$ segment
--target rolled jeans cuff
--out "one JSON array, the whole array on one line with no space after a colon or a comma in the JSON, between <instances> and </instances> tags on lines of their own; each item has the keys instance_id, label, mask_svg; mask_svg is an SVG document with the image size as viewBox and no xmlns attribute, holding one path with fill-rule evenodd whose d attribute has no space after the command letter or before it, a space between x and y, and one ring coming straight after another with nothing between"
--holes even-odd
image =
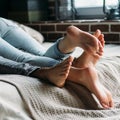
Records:
<instances>
[{"instance_id":1,"label":"rolled jeans cuff","mask_svg":"<svg viewBox=\"0 0 120 120\"><path fill-rule=\"evenodd\" d=\"M64 37L60 38L59 38L56 43L56 47L53 48L56 50L54 50L57 56L59 56L59 58L63 59L69 57L73 52L74 51L67 53L63 53L59 50L58 45L60 41L64 39Z\"/></svg>"},{"instance_id":2,"label":"rolled jeans cuff","mask_svg":"<svg viewBox=\"0 0 120 120\"><path fill-rule=\"evenodd\" d=\"M4 58L0 56L0 74L18 74L25 75L29 76L32 72L39 68L41 67L35 66L30 65L32 64L17 62Z\"/></svg>"}]
</instances>

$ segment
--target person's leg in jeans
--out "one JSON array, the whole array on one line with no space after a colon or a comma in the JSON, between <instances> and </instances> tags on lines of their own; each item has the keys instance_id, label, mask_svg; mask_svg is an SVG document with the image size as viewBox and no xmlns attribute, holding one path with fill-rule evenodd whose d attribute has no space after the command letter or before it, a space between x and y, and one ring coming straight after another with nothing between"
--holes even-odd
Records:
<instances>
[{"instance_id":1,"label":"person's leg in jeans","mask_svg":"<svg viewBox=\"0 0 120 120\"><path fill-rule=\"evenodd\" d=\"M35 71L41 67L35 66L33 66L27 63L25 63L13 61L9 59L3 58L5 57L0 56L0 74L15 74L24 75L28 76Z\"/></svg>"},{"instance_id":2,"label":"person's leg in jeans","mask_svg":"<svg viewBox=\"0 0 120 120\"><path fill-rule=\"evenodd\" d=\"M70 57L66 59L62 62L53 67L40 67L31 65L31 64L19 62L13 61L0 56L0 74L17 74L22 75L35 77L41 79L47 80L54 84L55 85L59 86L59 87L63 86L63 82L67 79L69 72L70 67L73 59L74 58Z\"/></svg>"},{"instance_id":3,"label":"person's leg in jeans","mask_svg":"<svg viewBox=\"0 0 120 120\"><path fill-rule=\"evenodd\" d=\"M89 53L94 52L98 49L97 48L96 46L98 46L99 42L95 37L88 33L83 31L80 31L78 28L74 27L72 28L76 31L74 33L72 32L70 31L69 26L67 30L67 35L62 39L57 41L52 47L45 52L45 49L37 42L26 33L18 27L10 22L10 21L3 19L0 21L4 24L1 24L5 27L4 28L2 38L15 47L19 49L21 49L27 52L37 55L41 55L52 58L57 59L57 60L65 58L67 55L68 57L70 52L71 53L74 49L76 46L81 47L85 50L89 52ZM70 33L71 32L71 33L72 38L68 33ZM75 39L74 41L70 39ZM75 37L78 36L77 38Z\"/></svg>"},{"instance_id":4,"label":"person's leg in jeans","mask_svg":"<svg viewBox=\"0 0 120 120\"><path fill-rule=\"evenodd\" d=\"M0 56L3 56L5 58L10 59L17 62L22 62L31 64L37 66L43 67L47 67L55 65L59 63L60 62L52 58L41 56L34 55L20 50L11 45L7 42L1 38L0 39L0 50L1 48L0 52Z\"/></svg>"},{"instance_id":5,"label":"person's leg in jeans","mask_svg":"<svg viewBox=\"0 0 120 120\"><path fill-rule=\"evenodd\" d=\"M11 21L4 19L0 19L0 26L3 26L0 29L3 29L0 31L2 31L1 35L2 39L3 39L10 44L16 48L17 48L26 52L36 55L40 56L44 56L52 58L58 60L62 60L62 58L65 58L69 56L69 53L68 55L66 54L61 53L58 49L57 46L58 42L54 43L56 44L51 47L53 48L48 50L51 51L47 54L46 52L46 48L45 48L29 35L25 32L19 27L15 24L11 23Z\"/></svg>"},{"instance_id":6,"label":"person's leg in jeans","mask_svg":"<svg viewBox=\"0 0 120 120\"><path fill-rule=\"evenodd\" d=\"M1 38L0 39L1 43L0 47L2 50L1 52L0 50L0 55L4 57L15 61L28 63L36 65L43 67L47 67L55 65L60 62L61 59L68 56L68 54L64 54L60 52L57 48L57 44L56 44L52 47L55 49L51 49L51 56L50 53L48 58L46 53L46 55L44 55L45 51L44 47L37 42L37 41L32 38L26 33L14 24L9 21L5 19L0 20L0 26L1 26L0 30L0 34ZM55 58L61 58L59 59L53 59ZM53 51L56 50L56 52ZM24 50L26 52L23 52ZM20 48L21 50L19 50ZM22 49L23 51L21 51Z\"/></svg>"}]
</instances>

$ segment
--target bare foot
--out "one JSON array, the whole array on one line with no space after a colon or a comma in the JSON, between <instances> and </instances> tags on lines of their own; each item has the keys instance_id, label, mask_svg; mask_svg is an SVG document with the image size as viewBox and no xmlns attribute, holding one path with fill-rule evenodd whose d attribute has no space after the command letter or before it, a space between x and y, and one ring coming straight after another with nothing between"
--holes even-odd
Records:
<instances>
[{"instance_id":1,"label":"bare foot","mask_svg":"<svg viewBox=\"0 0 120 120\"><path fill-rule=\"evenodd\" d=\"M81 56L75 59L74 58L73 65L75 67L83 68L93 65L95 65L99 59L100 59L103 54L104 50L103 52L105 42L104 37L103 33L102 35L101 32L102 31L98 30L94 33L95 38L96 36L100 42L99 48L97 52L95 53L97 54L92 55L85 51L83 52Z\"/></svg>"},{"instance_id":2,"label":"bare foot","mask_svg":"<svg viewBox=\"0 0 120 120\"><path fill-rule=\"evenodd\" d=\"M65 60L59 64L53 67L49 68L45 68L36 70L33 74L32 72L32 76L39 77L37 78L47 79L52 83L59 87L63 87L65 83L66 78L67 79L71 65L72 63L73 59L71 56L69 57Z\"/></svg>"},{"instance_id":3,"label":"bare foot","mask_svg":"<svg viewBox=\"0 0 120 120\"><path fill-rule=\"evenodd\" d=\"M90 90L98 99L100 103L103 107L103 108L107 109L111 107L113 107L113 102L111 94L103 85L99 82L97 73L95 67L91 67L83 68L83 69L71 67L69 76L68 76L67 80L69 80L78 84L80 84L84 86Z\"/></svg>"},{"instance_id":4,"label":"bare foot","mask_svg":"<svg viewBox=\"0 0 120 120\"><path fill-rule=\"evenodd\" d=\"M69 80L70 80L77 83L81 84L88 88L91 92L95 94L95 95L98 99L101 104L104 108L108 108L113 107L113 102L111 93L99 82L97 72L95 68L95 65L98 60L99 60L103 53L104 43L105 43L104 41L104 37L102 33L101 35L101 31L97 30L94 34L94 36L98 38L101 44L101 46L99 46L99 51L96 52L96 55L92 55L85 51L80 57L75 60L74 59L73 66L75 67L71 68L70 73ZM76 67L78 68L73 68Z\"/></svg>"},{"instance_id":5,"label":"bare foot","mask_svg":"<svg viewBox=\"0 0 120 120\"><path fill-rule=\"evenodd\" d=\"M96 52L97 51L98 51L99 44L99 40L94 36L90 34L87 32L83 31L78 28L74 26L71 26L67 28L67 38L71 44L82 48L87 52L91 54L92 52L92 54Z\"/></svg>"},{"instance_id":6,"label":"bare foot","mask_svg":"<svg viewBox=\"0 0 120 120\"><path fill-rule=\"evenodd\" d=\"M66 35L67 34L63 39L63 40L60 41L58 46L59 50L63 53L68 53L72 52L75 48L76 47L80 47L84 49L84 50L90 54L96 54L96 51L98 51L100 44L99 40L95 36L90 34L87 32L83 31L78 28L74 26L69 26L66 31Z\"/></svg>"}]
</instances>

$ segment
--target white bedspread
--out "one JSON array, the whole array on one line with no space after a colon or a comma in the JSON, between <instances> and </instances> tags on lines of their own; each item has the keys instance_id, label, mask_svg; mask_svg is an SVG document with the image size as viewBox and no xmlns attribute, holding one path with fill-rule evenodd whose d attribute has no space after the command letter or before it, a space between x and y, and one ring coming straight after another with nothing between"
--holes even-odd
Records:
<instances>
[{"instance_id":1,"label":"white bedspread","mask_svg":"<svg viewBox=\"0 0 120 120\"><path fill-rule=\"evenodd\" d=\"M56 87L49 83L46 83L35 78L18 75L0 75L0 120L31 120L29 119L36 120L82 120L87 119L91 120L95 119L96 120L100 119L109 120L120 120L120 79L120 46L119 46L110 45L105 47L105 53L103 57L98 63L96 67L97 68L100 81L110 90L113 96L115 104L115 108L113 108L109 110L100 110L100 106L98 102L87 89L80 85L77 85L73 83L69 82L68 81L64 88L60 88ZM76 56L82 52L83 51L78 48L74 54L72 55ZM44 44L47 45L48 47L48 44Z\"/></svg>"}]
</instances>

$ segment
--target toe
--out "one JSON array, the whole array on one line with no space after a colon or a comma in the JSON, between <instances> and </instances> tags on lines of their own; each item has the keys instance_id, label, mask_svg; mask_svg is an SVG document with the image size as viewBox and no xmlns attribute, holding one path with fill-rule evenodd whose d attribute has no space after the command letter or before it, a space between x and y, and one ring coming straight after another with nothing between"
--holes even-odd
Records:
<instances>
[{"instance_id":1,"label":"toe","mask_svg":"<svg viewBox=\"0 0 120 120\"><path fill-rule=\"evenodd\" d=\"M98 28L93 35L97 38L101 35L101 32Z\"/></svg>"},{"instance_id":2,"label":"toe","mask_svg":"<svg viewBox=\"0 0 120 120\"><path fill-rule=\"evenodd\" d=\"M114 103L111 93L109 93L108 96L109 101L109 105L110 107L114 107Z\"/></svg>"},{"instance_id":3,"label":"toe","mask_svg":"<svg viewBox=\"0 0 120 120\"><path fill-rule=\"evenodd\" d=\"M114 103L113 100L110 100L109 105L110 107L114 107Z\"/></svg>"},{"instance_id":4,"label":"toe","mask_svg":"<svg viewBox=\"0 0 120 120\"><path fill-rule=\"evenodd\" d=\"M98 38L104 48L105 43L104 36L102 33L99 37L100 38Z\"/></svg>"},{"instance_id":5,"label":"toe","mask_svg":"<svg viewBox=\"0 0 120 120\"><path fill-rule=\"evenodd\" d=\"M110 102L108 98L104 98L104 100L100 102L103 108L105 109L109 109L110 107Z\"/></svg>"},{"instance_id":6,"label":"toe","mask_svg":"<svg viewBox=\"0 0 120 120\"><path fill-rule=\"evenodd\" d=\"M109 105L110 104L102 103L101 104L104 109L109 109L110 108Z\"/></svg>"}]
</instances>

